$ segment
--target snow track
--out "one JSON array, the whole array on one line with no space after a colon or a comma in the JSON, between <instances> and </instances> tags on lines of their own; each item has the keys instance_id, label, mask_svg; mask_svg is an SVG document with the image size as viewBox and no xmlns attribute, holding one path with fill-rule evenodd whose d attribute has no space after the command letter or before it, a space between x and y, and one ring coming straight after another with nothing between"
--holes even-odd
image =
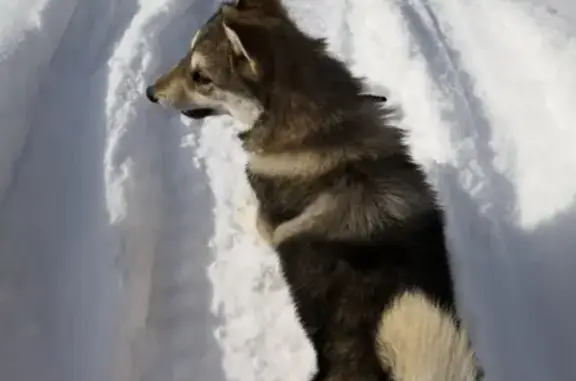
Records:
<instances>
[{"instance_id":1,"label":"snow track","mask_svg":"<svg viewBox=\"0 0 576 381\"><path fill-rule=\"evenodd\" d=\"M27 2L26 7L9 2L0 5L0 13L7 16L0 24L0 81L5 89L0 96L0 115L11 123L2 125L2 149L0 153L0 201L12 182L12 168L20 156L34 113L34 107L40 87L47 73L47 69L74 10L76 5L76 1L53 2L41 0ZM13 71L14 65L18 65L18 71Z\"/></svg>"},{"instance_id":2,"label":"snow track","mask_svg":"<svg viewBox=\"0 0 576 381\"><path fill-rule=\"evenodd\" d=\"M194 31L217 6L217 0L29 0L0 5L0 143L0 378L12 381L182 381L186 380L301 381L314 367L313 353L297 322L275 256L254 234L253 198L242 170L245 158L232 134L233 120L212 117L199 124L149 105L142 94L146 85L181 57ZM308 32L326 37L332 51L347 62L376 91L385 93L402 109L410 147L416 159L424 165L447 210L449 239L457 278L459 300L489 380L573 380L576 376L570 360L576 349L576 303L572 302L576 214L576 151L571 147L576 139L576 7L565 1L505 0L286 0L291 12Z\"/></svg>"}]
</instances>

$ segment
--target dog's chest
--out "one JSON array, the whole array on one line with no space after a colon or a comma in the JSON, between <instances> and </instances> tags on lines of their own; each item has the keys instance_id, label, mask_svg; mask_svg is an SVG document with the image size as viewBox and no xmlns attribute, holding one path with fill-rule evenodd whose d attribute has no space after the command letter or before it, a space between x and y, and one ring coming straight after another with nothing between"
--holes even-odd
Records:
<instances>
[{"instance_id":1,"label":"dog's chest","mask_svg":"<svg viewBox=\"0 0 576 381\"><path fill-rule=\"evenodd\" d=\"M255 174L248 169L246 173L250 184L258 200L262 212L266 213L268 217L272 219L274 223L280 223L285 220L290 219L301 213L304 208L313 200L318 193L319 189L318 185L312 182L298 181L287 179L260 176Z\"/></svg>"}]
</instances>

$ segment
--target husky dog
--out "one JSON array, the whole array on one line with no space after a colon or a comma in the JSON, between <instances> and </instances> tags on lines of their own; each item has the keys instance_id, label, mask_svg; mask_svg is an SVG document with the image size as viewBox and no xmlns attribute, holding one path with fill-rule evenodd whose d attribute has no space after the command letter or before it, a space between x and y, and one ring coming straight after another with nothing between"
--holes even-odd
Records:
<instances>
[{"instance_id":1,"label":"husky dog","mask_svg":"<svg viewBox=\"0 0 576 381\"><path fill-rule=\"evenodd\" d=\"M246 127L238 136L248 154L246 173L258 200L257 226L260 233L275 249L302 325L315 350L317 367L313 381L473 381L476 377L476 365L466 334L455 315L455 306L448 257L443 234L443 217L421 168L411 160L400 129L392 125L394 110L383 105L382 98L363 94L361 81L353 76L343 63L328 53L323 40L313 38L299 29L279 0L239 0L232 4L224 4L193 38L190 49L178 64L145 91L152 102L171 107L190 117L199 118L215 115L230 115Z\"/></svg>"}]
</instances>

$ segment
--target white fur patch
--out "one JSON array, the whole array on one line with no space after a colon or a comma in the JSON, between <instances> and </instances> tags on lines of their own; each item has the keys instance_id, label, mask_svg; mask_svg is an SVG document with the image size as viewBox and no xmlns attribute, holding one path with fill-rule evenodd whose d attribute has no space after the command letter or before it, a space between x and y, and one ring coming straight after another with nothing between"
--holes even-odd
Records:
<instances>
[{"instance_id":1,"label":"white fur patch","mask_svg":"<svg viewBox=\"0 0 576 381\"><path fill-rule=\"evenodd\" d=\"M207 60L205 56L202 54L198 52L193 52L191 56L190 67L193 70L195 70L204 66L205 66Z\"/></svg>"},{"instance_id":2,"label":"white fur patch","mask_svg":"<svg viewBox=\"0 0 576 381\"><path fill-rule=\"evenodd\" d=\"M198 41L201 30L198 30L193 37L190 44L190 48L193 49Z\"/></svg>"},{"instance_id":3,"label":"white fur patch","mask_svg":"<svg viewBox=\"0 0 576 381\"><path fill-rule=\"evenodd\" d=\"M342 155L338 156L320 153L313 151L302 151L298 152L267 154L261 154L251 153L249 163L251 171L266 176L291 177L307 177L318 176L331 170L342 161Z\"/></svg>"},{"instance_id":4,"label":"white fur patch","mask_svg":"<svg viewBox=\"0 0 576 381\"><path fill-rule=\"evenodd\" d=\"M242 97L230 92L225 92L223 101L221 106L224 108L238 121L237 126L239 130L246 131L250 129L262 114L262 109L260 105L253 100Z\"/></svg>"}]
</instances>

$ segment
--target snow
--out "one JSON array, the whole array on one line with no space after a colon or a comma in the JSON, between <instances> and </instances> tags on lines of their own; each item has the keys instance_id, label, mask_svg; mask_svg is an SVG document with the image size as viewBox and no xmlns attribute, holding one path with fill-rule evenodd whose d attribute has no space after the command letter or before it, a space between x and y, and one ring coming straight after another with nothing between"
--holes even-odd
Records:
<instances>
[{"instance_id":1,"label":"snow","mask_svg":"<svg viewBox=\"0 0 576 381\"><path fill-rule=\"evenodd\" d=\"M0 3L0 300L0 378L12 381L59 381L304 380L314 366L312 351L298 324L274 254L254 233L254 200L242 171L245 157L232 133L234 121L224 117L195 122L150 105L142 94L145 86L180 57L194 32L218 5L214 0L29 0ZM489 380L574 380L576 373L571 363L576 347L576 305L573 301L576 236L576 150L571 148L576 137L576 5L566 0L316 0L286 0L291 12L308 32L327 37L331 50L345 60L376 91L386 93L404 112L402 126L410 131L408 142L416 159L424 165L445 206L460 305Z\"/></svg>"}]
</instances>

